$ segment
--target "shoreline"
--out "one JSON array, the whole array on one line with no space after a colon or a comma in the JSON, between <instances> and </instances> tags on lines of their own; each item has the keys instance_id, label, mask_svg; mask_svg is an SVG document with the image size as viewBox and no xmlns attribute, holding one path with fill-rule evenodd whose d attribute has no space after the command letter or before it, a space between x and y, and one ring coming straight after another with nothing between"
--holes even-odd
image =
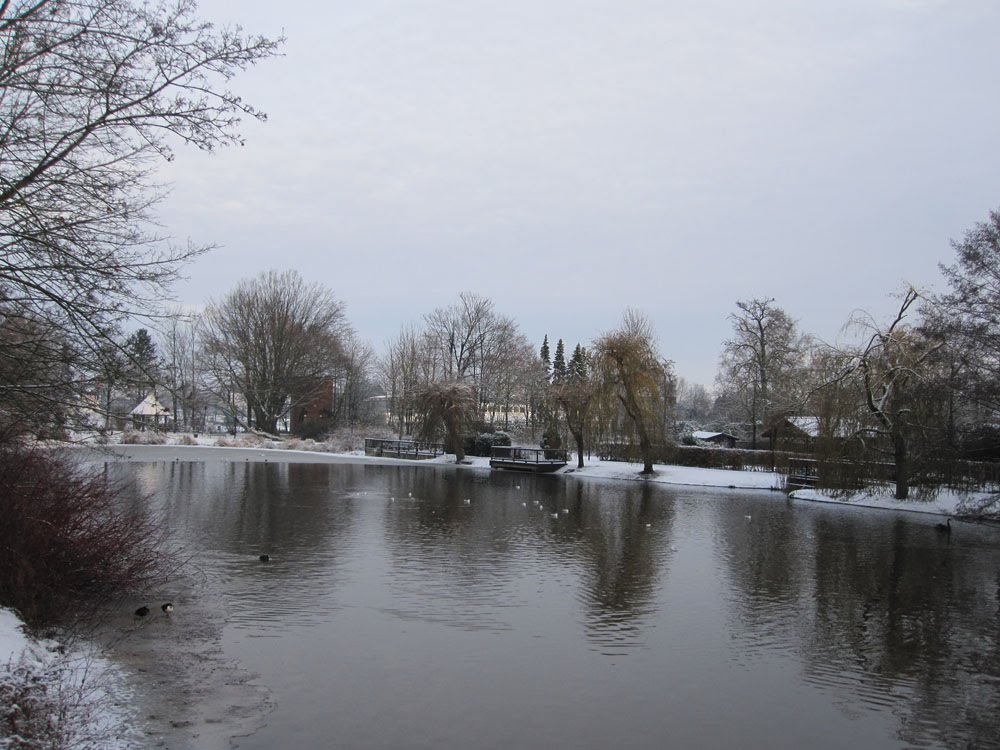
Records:
<instances>
[{"instance_id":1,"label":"shoreline","mask_svg":"<svg viewBox=\"0 0 1000 750\"><path fill-rule=\"evenodd\" d=\"M456 464L452 454L423 460L367 456L361 451L331 452L273 447L227 446L213 445L208 437L198 445L170 444L153 445L116 443L104 445L82 444L59 444L64 449L83 453L82 460L93 461L107 460L129 462L193 462L262 463L363 464L390 466L446 466L458 470L492 471L487 457L468 457L460 464ZM633 464L588 459L581 470L570 464L551 475L575 478L649 482L674 486L738 490L759 490L784 493L783 478L775 472L748 472L723 469L710 469L657 464L653 476L642 476ZM928 499L897 500L889 494L858 493L853 495L835 496L815 489L800 489L785 495L791 500L953 517L974 520L988 512L1000 511L1000 493L940 491ZM505 472L514 476L519 472Z\"/></svg>"}]
</instances>

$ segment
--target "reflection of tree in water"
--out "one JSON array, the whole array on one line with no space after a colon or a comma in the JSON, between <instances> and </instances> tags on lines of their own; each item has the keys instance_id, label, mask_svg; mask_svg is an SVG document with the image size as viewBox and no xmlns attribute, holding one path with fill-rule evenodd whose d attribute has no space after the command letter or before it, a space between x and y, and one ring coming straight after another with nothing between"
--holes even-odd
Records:
<instances>
[{"instance_id":1,"label":"reflection of tree in water","mask_svg":"<svg viewBox=\"0 0 1000 750\"><path fill-rule=\"evenodd\" d=\"M794 606L808 582L809 568L803 569L798 560L798 550L791 541L798 532L795 526L795 517L783 508L752 507L748 515L742 507L727 503L716 504L715 539L720 552L728 567L727 572L732 587L739 592L738 601L742 605L736 612L738 619L736 629L753 631L773 629L776 625L775 613ZM775 640L770 632L767 637L750 639L751 655L754 649L765 648ZM796 619L790 618L786 624L795 627Z\"/></svg>"},{"instance_id":2,"label":"reflection of tree in water","mask_svg":"<svg viewBox=\"0 0 1000 750\"><path fill-rule=\"evenodd\" d=\"M336 587L337 574L345 555L344 544L354 525L357 508L344 497L364 481L363 466L351 465L287 464L254 462L213 464L180 462L143 465L137 468L141 490L151 496L175 540L185 548L199 551L190 561L187 572L199 575L188 586L210 586L209 596L227 596L235 617L266 619L279 611L304 587L319 585L315 606L310 611L290 610L288 616L317 619L337 605L329 595ZM256 560L260 554L269 553L273 562L265 565ZM210 565L204 561L205 554L216 559ZM199 580L209 570L211 581Z\"/></svg>"},{"instance_id":3,"label":"reflection of tree in water","mask_svg":"<svg viewBox=\"0 0 1000 750\"><path fill-rule=\"evenodd\" d=\"M400 618L437 622L467 629L507 629L510 625L507 611L519 604L516 580L518 567L524 563L517 519L521 506L512 502L512 486L496 475L445 468L397 468L383 469L387 480L384 491L391 499L385 519L386 542L392 563L388 581L394 597L389 609Z\"/></svg>"},{"instance_id":4,"label":"reflection of tree in water","mask_svg":"<svg viewBox=\"0 0 1000 750\"><path fill-rule=\"evenodd\" d=\"M846 517L843 513L784 514L763 534L755 512L753 524L728 523L731 533L723 535L735 610L734 638L746 652L764 646L800 652L807 681L833 693L846 711L883 710L889 700L900 718L899 739L909 744L939 744L950 747L1000 747L1000 596L995 579L1000 553L988 547L965 547L961 541L942 538L927 524L916 524L903 518Z\"/></svg>"},{"instance_id":5,"label":"reflection of tree in water","mask_svg":"<svg viewBox=\"0 0 1000 750\"><path fill-rule=\"evenodd\" d=\"M191 532L203 537L209 548L235 554L257 555L262 552L280 554L298 549L306 553L328 546L331 536L343 531L350 522L351 505L340 502L331 502L359 483L362 467L351 465L289 464L247 462L214 465L193 463L162 464L163 480L163 508L167 522L174 527L187 527Z\"/></svg>"},{"instance_id":6,"label":"reflection of tree in water","mask_svg":"<svg viewBox=\"0 0 1000 750\"><path fill-rule=\"evenodd\" d=\"M510 618L505 612L534 596L518 592L531 581L582 587L576 598L585 604L588 633L603 646L637 641L640 620L649 610L659 572L663 538L669 534L672 506L655 497L658 488L643 484L622 486L500 473L483 474L460 471L399 470L391 473L385 490L393 499L386 519L389 547L394 563L392 580L400 615L471 627L505 628Z\"/></svg>"},{"instance_id":7,"label":"reflection of tree in water","mask_svg":"<svg viewBox=\"0 0 1000 750\"><path fill-rule=\"evenodd\" d=\"M621 485L576 481L563 484L562 506L570 510L566 523L559 526L554 536L559 545L556 550L560 557L569 556L584 568L581 599L586 607L586 624L589 636L602 648L640 645L643 618L652 613L652 604L664 561L664 549L672 531L674 503L665 501L664 489L645 483Z\"/></svg>"},{"instance_id":8,"label":"reflection of tree in water","mask_svg":"<svg viewBox=\"0 0 1000 750\"><path fill-rule=\"evenodd\" d=\"M896 519L887 538L884 530L858 524L853 530L854 545L822 543L833 536L820 527L816 536L816 639L809 652L811 667L834 651L851 657L862 679L873 680L880 692L908 693L907 714L903 716L899 738L911 744L931 740L958 747L1000 747L1000 619L990 571L996 569L1000 556L993 553L993 565L985 565L981 554L966 554L960 543L937 538L933 529Z\"/></svg>"}]
</instances>

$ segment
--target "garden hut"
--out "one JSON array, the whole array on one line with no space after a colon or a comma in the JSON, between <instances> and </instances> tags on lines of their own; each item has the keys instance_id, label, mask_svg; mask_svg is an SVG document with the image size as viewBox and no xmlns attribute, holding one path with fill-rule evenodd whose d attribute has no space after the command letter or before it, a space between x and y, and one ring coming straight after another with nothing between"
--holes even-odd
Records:
<instances>
[{"instance_id":1,"label":"garden hut","mask_svg":"<svg viewBox=\"0 0 1000 750\"><path fill-rule=\"evenodd\" d=\"M150 393L137 405L130 412L134 429L143 430L150 426L154 430L169 426L171 418L171 411L158 400L154 394Z\"/></svg>"},{"instance_id":2,"label":"garden hut","mask_svg":"<svg viewBox=\"0 0 1000 750\"><path fill-rule=\"evenodd\" d=\"M737 441L737 436L723 432L701 431L697 431L692 434L694 441L708 443L727 448L734 448Z\"/></svg>"}]
</instances>

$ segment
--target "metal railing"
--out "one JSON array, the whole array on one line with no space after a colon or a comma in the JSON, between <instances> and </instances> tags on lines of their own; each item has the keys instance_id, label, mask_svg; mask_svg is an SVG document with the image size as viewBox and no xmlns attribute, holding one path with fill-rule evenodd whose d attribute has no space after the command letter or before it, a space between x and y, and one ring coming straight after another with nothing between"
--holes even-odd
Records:
<instances>
[{"instance_id":1,"label":"metal railing","mask_svg":"<svg viewBox=\"0 0 1000 750\"><path fill-rule=\"evenodd\" d=\"M434 458L444 454L443 444L409 440L398 440L365 438L365 455L395 458L425 459Z\"/></svg>"},{"instance_id":2,"label":"metal railing","mask_svg":"<svg viewBox=\"0 0 1000 750\"><path fill-rule=\"evenodd\" d=\"M529 464L568 463L568 451L560 449L541 449L512 446L493 446L491 453L491 460L496 460L517 463Z\"/></svg>"}]
</instances>

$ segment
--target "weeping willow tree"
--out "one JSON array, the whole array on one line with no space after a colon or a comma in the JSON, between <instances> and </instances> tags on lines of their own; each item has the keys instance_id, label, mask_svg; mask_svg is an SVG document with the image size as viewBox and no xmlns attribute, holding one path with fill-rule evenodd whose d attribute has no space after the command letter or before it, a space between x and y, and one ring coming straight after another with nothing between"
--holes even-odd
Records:
<instances>
[{"instance_id":1,"label":"weeping willow tree","mask_svg":"<svg viewBox=\"0 0 1000 750\"><path fill-rule=\"evenodd\" d=\"M478 400L475 391L470 385L455 381L436 381L428 384L422 388L417 398L417 409L422 415L422 435L427 439L435 439L443 430L445 437L445 452L456 454L456 464L464 460L463 431L476 420Z\"/></svg>"},{"instance_id":2,"label":"weeping willow tree","mask_svg":"<svg viewBox=\"0 0 1000 750\"><path fill-rule=\"evenodd\" d=\"M622 426L624 434L636 439L643 464L642 474L652 474L656 446L663 443L666 411L665 407L672 397L670 366L662 358L657 349L652 325L641 313L628 309L619 328L600 337L593 346L593 366L604 414L622 413L625 418Z\"/></svg>"}]
</instances>

